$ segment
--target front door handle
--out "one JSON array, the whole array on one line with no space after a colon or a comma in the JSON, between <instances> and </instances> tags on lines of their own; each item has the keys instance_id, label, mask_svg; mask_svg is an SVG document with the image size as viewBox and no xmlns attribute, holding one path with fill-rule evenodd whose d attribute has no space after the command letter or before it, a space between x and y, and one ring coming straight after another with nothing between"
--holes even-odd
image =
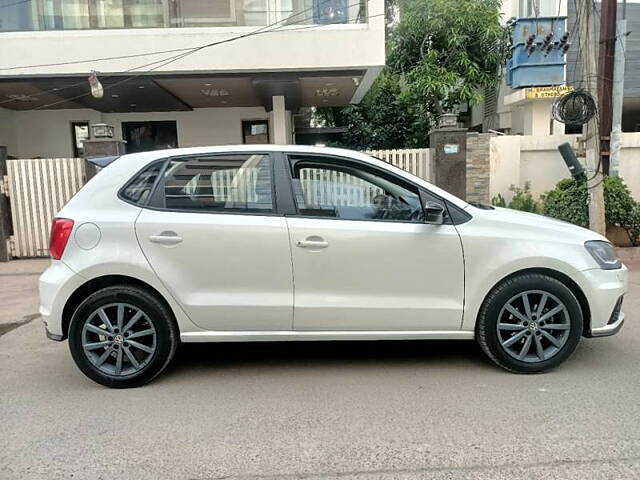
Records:
<instances>
[{"instance_id":1,"label":"front door handle","mask_svg":"<svg viewBox=\"0 0 640 480\"><path fill-rule=\"evenodd\" d=\"M174 245L183 241L182 237L175 232L171 231L164 231L157 235L152 235L148 238L152 243L156 243L164 245Z\"/></svg>"},{"instance_id":2,"label":"front door handle","mask_svg":"<svg viewBox=\"0 0 640 480\"><path fill-rule=\"evenodd\" d=\"M311 250L318 250L326 248L329 246L329 243L321 237L317 236L310 236L303 240L296 241L296 246L300 248L305 248Z\"/></svg>"}]
</instances>

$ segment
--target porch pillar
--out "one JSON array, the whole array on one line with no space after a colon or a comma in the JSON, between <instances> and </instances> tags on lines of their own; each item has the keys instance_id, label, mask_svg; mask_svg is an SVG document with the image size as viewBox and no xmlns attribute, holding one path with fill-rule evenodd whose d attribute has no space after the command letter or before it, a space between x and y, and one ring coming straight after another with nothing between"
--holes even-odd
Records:
<instances>
[{"instance_id":1,"label":"porch pillar","mask_svg":"<svg viewBox=\"0 0 640 480\"><path fill-rule=\"evenodd\" d=\"M272 129L273 131L272 144L286 144L290 143L288 134L287 119L287 113L285 107L285 96L272 96L272 102L273 106L272 113Z\"/></svg>"},{"instance_id":2,"label":"porch pillar","mask_svg":"<svg viewBox=\"0 0 640 480\"><path fill-rule=\"evenodd\" d=\"M466 171L467 129L457 127L456 115L446 114L441 117L439 127L429 132L431 181L437 186L462 199L466 197L467 184Z\"/></svg>"}]
</instances>

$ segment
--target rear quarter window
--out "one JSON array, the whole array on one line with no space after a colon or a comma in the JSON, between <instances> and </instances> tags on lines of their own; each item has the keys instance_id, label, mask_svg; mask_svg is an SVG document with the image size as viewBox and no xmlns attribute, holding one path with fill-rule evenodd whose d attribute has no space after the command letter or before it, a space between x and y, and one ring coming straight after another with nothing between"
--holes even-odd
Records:
<instances>
[{"instance_id":1,"label":"rear quarter window","mask_svg":"<svg viewBox=\"0 0 640 480\"><path fill-rule=\"evenodd\" d=\"M146 205L159 174L162 166L162 161L150 166L138 174L126 184L126 186L121 190L120 195L123 199L138 205Z\"/></svg>"}]
</instances>

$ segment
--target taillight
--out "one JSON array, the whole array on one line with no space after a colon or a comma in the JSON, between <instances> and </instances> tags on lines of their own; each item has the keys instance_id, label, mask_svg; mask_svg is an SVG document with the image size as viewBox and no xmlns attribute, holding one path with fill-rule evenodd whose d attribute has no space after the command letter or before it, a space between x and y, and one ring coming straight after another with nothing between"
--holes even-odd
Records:
<instances>
[{"instance_id":1,"label":"taillight","mask_svg":"<svg viewBox=\"0 0 640 480\"><path fill-rule=\"evenodd\" d=\"M50 237L50 254L53 259L58 260L62 257L74 225L74 221L69 219L61 218L56 218L53 220Z\"/></svg>"}]
</instances>

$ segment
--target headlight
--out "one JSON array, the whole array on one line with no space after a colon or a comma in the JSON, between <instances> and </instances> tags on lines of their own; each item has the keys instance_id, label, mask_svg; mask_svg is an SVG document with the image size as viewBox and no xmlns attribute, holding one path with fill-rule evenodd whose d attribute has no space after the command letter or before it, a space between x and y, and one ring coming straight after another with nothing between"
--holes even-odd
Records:
<instances>
[{"instance_id":1,"label":"headlight","mask_svg":"<svg viewBox=\"0 0 640 480\"><path fill-rule=\"evenodd\" d=\"M599 265L601 269L609 270L621 268L621 262L618 258L612 245L608 242L595 240L596 241L589 241L585 242L585 248Z\"/></svg>"}]
</instances>

